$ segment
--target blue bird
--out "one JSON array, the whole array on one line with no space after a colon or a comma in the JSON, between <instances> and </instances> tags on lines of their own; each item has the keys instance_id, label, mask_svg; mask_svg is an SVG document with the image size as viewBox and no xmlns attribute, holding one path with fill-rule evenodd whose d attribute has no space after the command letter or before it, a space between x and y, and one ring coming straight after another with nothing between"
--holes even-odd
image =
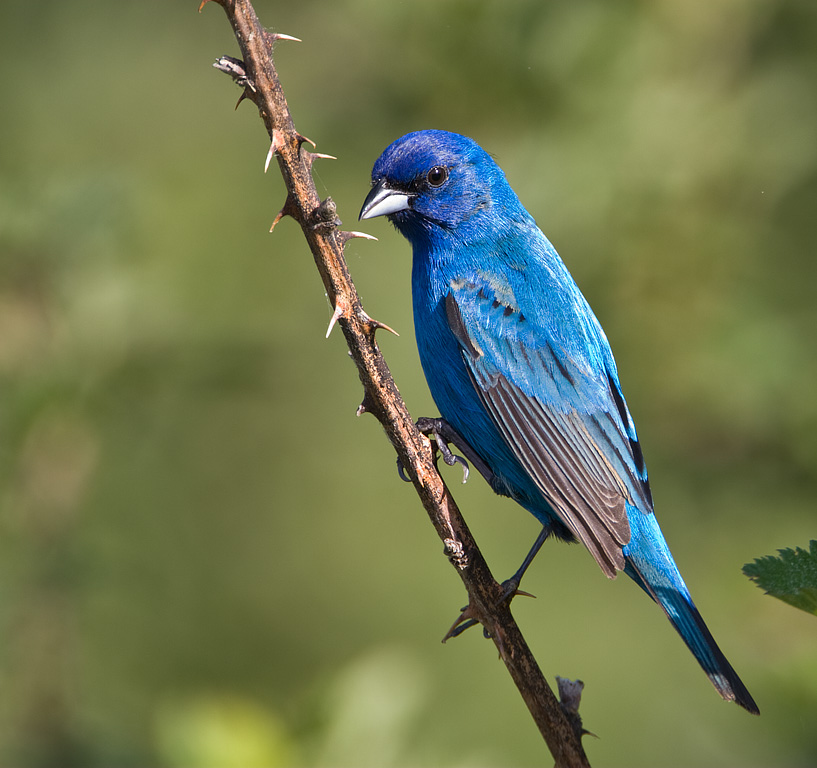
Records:
<instances>
[{"instance_id":1,"label":"blue bird","mask_svg":"<svg viewBox=\"0 0 817 768\"><path fill-rule=\"evenodd\" d=\"M722 697L754 713L760 713L750 693L720 650L696 608L657 523L641 446L621 389L616 365L605 333L561 259L509 185L501 169L479 145L467 137L441 130L425 130L408 134L391 144L374 163L371 188L360 214L361 220L385 215L413 247L412 291L416 337L425 377L443 419L461 438L459 448L474 460L496 493L512 498L539 520L543 527L541 542L550 534L567 541L582 541L608 578L622 570L662 608Z\"/></svg>"}]
</instances>

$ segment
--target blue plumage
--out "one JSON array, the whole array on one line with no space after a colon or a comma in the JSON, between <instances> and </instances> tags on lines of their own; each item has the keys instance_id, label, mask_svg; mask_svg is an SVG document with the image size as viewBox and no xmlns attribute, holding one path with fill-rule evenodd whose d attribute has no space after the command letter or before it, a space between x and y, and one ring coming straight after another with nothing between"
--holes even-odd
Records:
<instances>
[{"instance_id":1,"label":"blue plumage","mask_svg":"<svg viewBox=\"0 0 817 768\"><path fill-rule=\"evenodd\" d=\"M657 601L723 697L757 713L755 702L715 643L691 599L655 519L648 478L635 428L622 393L615 362L604 332L558 254L516 196L495 161L471 139L453 133L429 130L408 134L390 145L376 162L372 174L373 187L360 214L363 219L385 214L413 246L412 284L415 326L420 357L430 389L443 418L457 430L493 473L491 484L496 492L511 497L537 517L547 531L563 539L583 542L608 578L622 570Z\"/></svg>"}]
</instances>

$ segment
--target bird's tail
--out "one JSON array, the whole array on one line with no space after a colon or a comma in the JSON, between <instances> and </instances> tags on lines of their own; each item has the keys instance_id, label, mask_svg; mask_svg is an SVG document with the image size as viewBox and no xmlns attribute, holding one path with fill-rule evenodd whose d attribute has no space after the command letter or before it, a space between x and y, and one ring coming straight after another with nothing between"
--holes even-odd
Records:
<instances>
[{"instance_id":1,"label":"bird's tail","mask_svg":"<svg viewBox=\"0 0 817 768\"><path fill-rule=\"evenodd\" d=\"M654 514L646 514L634 509L628 509L631 527L631 541L624 550L626 558L625 572L651 597L660 605L715 687L725 700L734 701L749 712L759 715L759 710L751 695L718 646L694 604L661 532Z\"/></svg>"}]
</instances>

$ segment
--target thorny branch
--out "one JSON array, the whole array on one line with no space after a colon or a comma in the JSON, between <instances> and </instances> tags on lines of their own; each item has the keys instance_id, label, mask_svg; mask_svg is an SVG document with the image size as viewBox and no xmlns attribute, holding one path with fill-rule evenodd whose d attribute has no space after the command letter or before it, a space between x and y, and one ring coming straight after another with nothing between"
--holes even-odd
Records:
<instances>
[{"instance_id":1,"label":"thorny branch","mask_svg":"<svg viewBox=\"0 0 817 768\"><path fill-rule=\"evenodd\" d=\"M315 159L329 156L306 150L303 143L312 142L296 130L273 63L272 50L277 40L297 39L265 30L260 24L250 0L212 0L224 8L239 45L243 59L222 56L214 66L229 74L244 90L239 102L245 98L256 104L270 138L267 166L275 155L289 194L272 227L284 216L291 216L300 224L334 310L329 329L337 322L345 337L365 391L358 414L369 412L375 416L384 428L444 545L444 551L464 583L470 599L466 617L476 619L494 642L559 767L570 768L589 765L581 744L581 727L575 707L558 701L549 687L512 616L499 584L495 581L448 490L437 471L430 441L417 430L374 339L378 328L392 330L365 314L342 253L348 240L369 235L339 230L334 202L328 197L321 202L310 172ZM200 9L210 0L203 0Z\"/></svg>"}]
</instances>

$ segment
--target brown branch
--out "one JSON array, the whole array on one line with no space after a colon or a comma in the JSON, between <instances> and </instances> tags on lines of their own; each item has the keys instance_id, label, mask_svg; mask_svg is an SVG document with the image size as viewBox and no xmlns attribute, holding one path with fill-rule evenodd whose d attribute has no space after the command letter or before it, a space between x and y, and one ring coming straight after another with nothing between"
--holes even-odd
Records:
<instances>
[{"instance_id":1,"label":"brown branch","mask_svg":"<svg viewBox=\"0 0 817 768\"><path fill-rule=\"evenodd\" d=\"M493 577L448 490L437 471L430 441L419 433L402 400L388 368L375 342L375 331L382 326L365 314L342 254L346 241L361 234L338 231L334 205L330 197L321 202L311 176L311 165L317 155L302 148L306 139L296 131L271 57L275 41L287 37L264 31L249 0L212 0L223 7L235 33L244 62L224 56L216 65L244 87L243 97L255 102L271 140L270 155L276 156L289 195L275 223L284 215L292 216L301 225L329 298L336 310L331 321L339 324L358 370L365 394L359 412L370 412L380 421L412 482L469 595L468 615L478 620L492 638L559 767L589 766L580 741L580 726L574 728L576 714L566 712L549 687L512 616L507 601L502 601L502 590Z\"/></svg>"}]
</instances>

